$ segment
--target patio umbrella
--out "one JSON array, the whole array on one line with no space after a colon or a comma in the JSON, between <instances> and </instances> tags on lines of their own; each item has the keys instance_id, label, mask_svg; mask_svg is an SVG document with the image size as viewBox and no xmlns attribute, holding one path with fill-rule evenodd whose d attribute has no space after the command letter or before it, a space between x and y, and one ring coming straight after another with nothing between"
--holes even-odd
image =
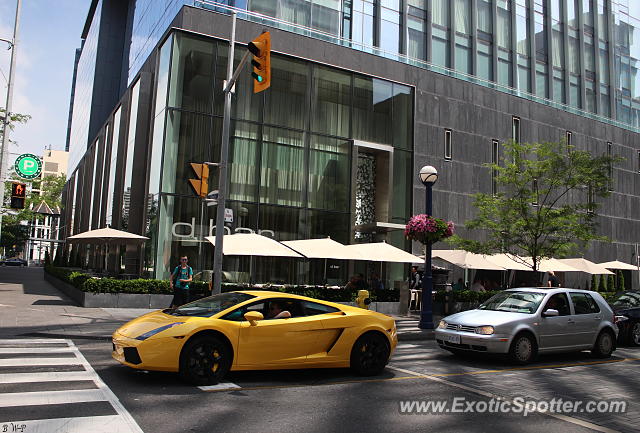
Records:
<instances>
[{"instance_id":1,"label":"patio umbrella","mask_svg":"<svg viewBox=\"0 0 640 433\"><path fill-rule=\"evenodd\" d=\"M551 271L556 272L575 272L580 270L572 266L557 259L551 258L547 258L543 259L539 259L538 264L538 272L547 272ZM528 270L532 270L533 262L531 257L521 257L529 268Z\"/></svg>"},{"instance_id":2,"label":"patio umbrella","mask_svg":"<svg viewBox=\"0 0 640 433\"><path fill-rule=\"evenodd\" d=\"M67 241L72 242L95 243L110 244L127 243L144 242L150 238L143 236L131 233L110 228L104 228L89 231L74 235L67 238Z\"/></svg>"},{"instance_id":3,"label":"patio umbrella","mask_svg":"<svg viewBox=\"0 0 640 433\"><path fill-rule=\"evenodd\" d=\"M318 258L342 260L365 260L362 254L356 250L348 247L340 243L329 238L323 238L319 239L312 239L285 241L281 243L309 258Z\"/></svg>"},{"instance_id":4,"label":"patio umbrella","mask_svg":"<svg viewBox=\"0 0 640 433\"><path fill-rule=\"evenodd\" d=\"M600 263L597 265L604 267L608 269L625 270L638 270L638 267L627 263L615 260L616 261L612 261Z\"/></svg>"},{"instance_id":5,"label":"patio umbrella","mask_svg":"<svg viewBox=\"0 0 640 433\"><path fill-rule=\"evenodd\" d=\"M557 259L557 261L568 265L574 268L578 271L587 273L592 274L603 274L614 275L614 273L610 271L606 268L602 266L590 261L583 258L572 258L568 259Z\"/></svg>"},{"instance_id":6,"label":"patio umbrella","mask_svg":"<svg viewBox=\"0 0 640 433\"><path fill-rule=\"evenodd\" d=\"M505 268L490 261L484 256L463 250L432 250L432 258L439 258L464 269L474 269L497 270L503 271Z\"/></svg>"},{"instance_id":7,"label":"patio umbrella","mask_svg":"<svg viewBox=\"0 0 640 433\"><path fill-rule=\"evenodd\" d=\"M292 249L273 239L262 235L254 234L239 233L231 235L225 235L223 239L223 255L263 256L286 257L305 257ZM204 238L215 246L215 236L209 236Z\"/></svg>"},{"instance_id":8,"label":"patio umbrella","mask_svg":"<svg viewBox=\"0 0 640 433\"><path fill-rule=\"evenodd\" d=\"M502 267L507 270L532 271L531 267L522 262L522 259L518 260L517 256L512 256L508 254L501 253L499 254L490 255L482 256L487 260L497 265Z\"/></svg>"},{"instance_id":9,"label":"patio umbrella","mask_svg":"<svg viewBox=\"0 0 640 433\"><path fill-rule=\"evenodd\" d=\"M416 263L420 262L420 258L399 248L393 246L384 242L380 242L378 243L368 243L348 245L344 247L362 256L359 260L363 260L383 262L406 263Z\"/></svg>"}]
</instances>

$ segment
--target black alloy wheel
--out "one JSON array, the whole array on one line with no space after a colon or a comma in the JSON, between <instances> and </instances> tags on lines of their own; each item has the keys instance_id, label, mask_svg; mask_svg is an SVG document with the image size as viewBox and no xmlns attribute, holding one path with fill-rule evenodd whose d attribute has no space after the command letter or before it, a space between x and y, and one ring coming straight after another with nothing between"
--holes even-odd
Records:
<instances>
[{"instance_id":1,"label":"black alloy wheel","mask_svg":"<svg viewBox=\"0 0 640 433\"><path fill-rule=\"evenodd\" d=\"M226 343L219 338L214 336L205 335L191 339L184 347L180 359L180 375L187 381L195 385L211 385L219 383L224 377L230 369L232 361L231 351Z\"/></svg>"},{"instance_id":2,"label":"black alloy wheel","mask_svg":"<svg viewBox=\"0 0 640 433\"><path fill-rule=\"evenodd\" d=\"M384 369L388 361L390 354L390 348L387 340L382 334L371 332L363 335L356 341L351 351L350 362L351 369L357 374L363 376L371 376L380 374Z\"/></svg>"},{"instance_id":3,"label":"black alloy wheel","mask_svg":"<svg viewBox=\"0 0 640 433\"><path fill-rule=\"evenodd\" d=\"M610 330L606 330L601 331L597 338L596 342L591 352L595 357L600 358L606 358L610 357L615 347L614 344L614 338L613 334Z\"/></svg>"}]
</instances>

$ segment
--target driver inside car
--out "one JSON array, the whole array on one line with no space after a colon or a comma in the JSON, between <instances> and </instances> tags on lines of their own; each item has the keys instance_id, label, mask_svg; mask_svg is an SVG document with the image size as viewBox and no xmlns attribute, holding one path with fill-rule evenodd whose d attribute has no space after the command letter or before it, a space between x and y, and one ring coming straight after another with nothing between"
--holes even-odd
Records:
<instances>
[{"instance_id":1,"label":"driver inside car","mask_svg":"<svg viewBox=\"0 0 640 433\"><path fill-rule=\"evenodd\" d=\"M290 318L292 314L288 311L283 309L281 305L278 301L272 301L269 305L269 311L268 309L267 319L275 319Z\"/></svg>"}]
</instances>

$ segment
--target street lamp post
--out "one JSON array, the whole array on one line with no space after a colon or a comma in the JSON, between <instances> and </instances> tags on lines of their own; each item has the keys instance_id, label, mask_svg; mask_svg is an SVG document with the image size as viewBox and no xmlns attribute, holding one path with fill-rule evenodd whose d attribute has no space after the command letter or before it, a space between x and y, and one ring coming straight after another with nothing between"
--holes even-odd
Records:
<instances>
[{"instance_id":1,"label":"street lamp post","mask_svg":"<svg viewBox=\"0 0 640 433\"><path fill-rule=\"evenodd\" d=\"M432 246L430 241L425 244L425 268L422 283L422 291L421 314L419 325L419 329L433 329L432 302L433 282L431 265L432 257ZM423 166L419 173L419 178L426 188L425 214L432 216L432 188L438 177L438 171L432 166Z\"/></svg>"}]
</instances>

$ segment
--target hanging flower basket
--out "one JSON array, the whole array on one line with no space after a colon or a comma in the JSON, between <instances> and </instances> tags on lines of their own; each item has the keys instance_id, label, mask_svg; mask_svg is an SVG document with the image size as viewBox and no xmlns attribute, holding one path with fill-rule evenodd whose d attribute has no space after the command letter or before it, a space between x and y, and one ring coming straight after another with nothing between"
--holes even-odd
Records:
<instances>
[{"instance_id":1,"label":"hanging flower basket","mask_svg":"<svg viewBox=\"0 0 640 433\"><path fill-rule=\"evenodd\" d=\"M431 244L440 241L453 235L454 231L454 223L450 221L447 222L440 218L436 218L425 214L419 214L412 217L407 224L405 229L404 234L407 239L419 242L423 244Z\"/></svg>"}]
</instances>

